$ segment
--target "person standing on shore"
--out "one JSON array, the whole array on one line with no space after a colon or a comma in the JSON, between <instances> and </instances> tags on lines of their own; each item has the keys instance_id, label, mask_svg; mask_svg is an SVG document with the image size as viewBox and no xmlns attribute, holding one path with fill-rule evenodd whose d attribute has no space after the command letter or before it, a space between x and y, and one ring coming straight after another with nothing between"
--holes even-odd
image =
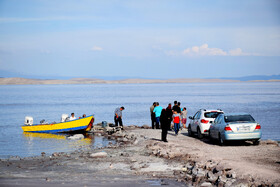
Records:
<instances>
[{"instance_id":1,"label":"person standing on shore","mask_svg":"<svg viewBox=\"0 0 280 187\"><path fill-rule=\"evenodd\" d=\"M171 126L172 118L173 113L171 103L169 103L167 108L166 109L166 113L168 121L168 130L171 130Z\"/></svg>"},{"instance_id":2,"label":"person standing on shore","mask_svg":"<svg viewBox=\"0 0 280 187\"><path fill-rule=\"evenodd\" d=\"M123 106L119 108L116 108L115 110L115 114L114 119L116 128L117 127L119 123L120 126L122 130L123 129L122 116L122 112L125 108Z\"/></svg>"},{"instance_id":3,"label":"person standing on shore","mask_svg":"<svg viewBox=\"0 0 280 187\"><path fill-rule=\"evenodd\" d=\"M172 108L173 112L176 111L177 111L178 114L182 113L181 112L181 108L177 105L181 103L180 102L174 101L174 106Z\"/></svg>"},{"instance_id":4,"label":"person standing on shore","mask_svg":"<svg viewBox=\"0 0 280 187\"><path fill-rule=\"evenodd\" d=\"M182 110L180 106L181 106L181 103L179 101L177 105L178 106L177 110L179 110L176 112L181 114Z\"/></svg>"},{"instance_id":5,"label":"person standing on shore","mask_svg":"<svg viewBox=\"0 0 280 187\"><path fill-rule=\"evenodd\" d=\"M180 126L180 122L181 118L180 120L180 114L177 113L177 111L174 111L173 117L174 129L176 135L178 135L179 130Z\"/></svg>"},{"instance_id":6,"label":"person standing on shore","mask_svg":"<svg viewBox=\"0 0 280 187\"><path fill-rule=\"evenodd\" d=\"M177 106L177 101L175 99L174 104L172 108L173 112L174 112Z\"/></svg>"},{"instance_id":7,"label":"person standing on shore","mask_svg":"<svg viewBox=\"0 0 280 187\"><path fill-rule=\"evenodd\" d=\"M155 113L153 111L156 105L156 103L155 101L151 107L150 106L150 110L152 125L152 129L156 128L155 127L155 121L156 123L155 117Z\"/></svg>"},{"instance_id":8,"label":"person standing on shore","mask_svg":"<svg viewBox=\"0 0 280 187\"><path fill-rule=\"evenodd\" d=\"M167 138L167 132L169 127L168 126L168 121L169 123L166 109L162 109L161 116L160 115L160 120L162 131L162 141L167 142L168 142L166 136Z\"/></svg>"},{"instance_id":9,"label":"person standing on shore","mask_svg":"<svg viewBox=\"0 0 280 187\"><path fill-rule=\"evenodd\" d=\"M159 103L157 101L156 106L153 111L155 113L156 125L156 129L159 129L160 118L161 112L163 108L160 106L159 107Z\"/></svg>"},{"instance_id":10,"label":"person standing on shore","mask_svg":"<svg viewBox=\"0 0 280 187\"><path fill-rule=\"evenodd\" d=\"M181 111L181 116L183 128L186 128L187 116L187 112L186 107L184 107L182 113Z\"/></svg>"}]
</instances>

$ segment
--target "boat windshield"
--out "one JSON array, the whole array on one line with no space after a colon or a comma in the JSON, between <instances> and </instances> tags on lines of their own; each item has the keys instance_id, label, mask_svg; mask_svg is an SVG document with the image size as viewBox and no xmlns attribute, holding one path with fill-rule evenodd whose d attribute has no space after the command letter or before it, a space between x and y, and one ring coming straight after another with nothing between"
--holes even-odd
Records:
<instances>
[{"instance_id":1,"label":"boat windshield","mask_svg":"<svg viewBox=\"0 0 280 187\"><path fill-rule=\"evenodd\" d=\"M234 115L230 116L225 116L225 121L226 123L233 122L255 122L254 118L250 115Z\"/></svg>"}]
</instances>

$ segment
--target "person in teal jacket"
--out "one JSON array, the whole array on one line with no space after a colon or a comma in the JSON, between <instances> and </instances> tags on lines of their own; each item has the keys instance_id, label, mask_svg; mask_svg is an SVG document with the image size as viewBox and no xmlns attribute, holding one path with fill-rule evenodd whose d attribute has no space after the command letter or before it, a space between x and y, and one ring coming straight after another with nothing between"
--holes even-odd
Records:
<instances>
[{"instance_id":1,"label":"person in teal jacket","mask_svg":"<svg viewBox=\"0 0 280 187\"><path fill-rule=\"evenodd\" d=\"M156 106L153 111L155 113L156 123L156 129L159 129L160 118L161 114L163 108L160 106L159 107L159 103L157 101Z\"/></svg>"}]
</instances>

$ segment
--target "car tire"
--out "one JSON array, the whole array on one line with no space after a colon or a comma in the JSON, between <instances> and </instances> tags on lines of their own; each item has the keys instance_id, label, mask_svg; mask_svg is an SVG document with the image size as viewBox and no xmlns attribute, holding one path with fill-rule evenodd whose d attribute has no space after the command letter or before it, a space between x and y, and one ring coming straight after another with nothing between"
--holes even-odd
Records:
<instances>
[{"instance_id":1,"label":"car tire","mask_svg":"<svg viewBox=\"0 0 280 187\"><path fill-rule=\"evenodd\" d=\"M203 134L202 136L200 128L197 128L197 135L198 139L202 139L203 138Z\"/></svg>"},{"instance_id":2,"label":"car tire","mask_svg":"<svg viewBox=\"0 0 280 187\"><path fill-rule=\"evenodd\" d=\"M191 126L189 124L188 129L188 135L192 137L193 135L192 131L191 130Z\"/></svg>"},{"instance_id":3,"label":"car tire","mask_svg":"<svg viewBox=\"0 0 280 187\"><path fill-rule=\"evenodd\" d=\"M210 130L207 132L209 133L208 137L210 140L214 140L213 139L211 135Z\"/></svg>"},{"instance_id":4,"label":"car tire","mask_svg":"<svg viewBox=\"0 0 280 187\"><path fill-rule=\"evenodd\" d=\"M225 144L225 140L222 139L221 134L219 134L219 140L218 138L219 144L220 146L224 146Z\"/></svg>"},{"instance_id":5,"label":"car tire","mask_svg":"<svg viewBox=\"0 0 280 187\"><path fill-rule=\"evenodd\" d=\"M258 140L253 140L253 145L259 145L260 143L260 141Z\"/></svg>"}]
</instances>

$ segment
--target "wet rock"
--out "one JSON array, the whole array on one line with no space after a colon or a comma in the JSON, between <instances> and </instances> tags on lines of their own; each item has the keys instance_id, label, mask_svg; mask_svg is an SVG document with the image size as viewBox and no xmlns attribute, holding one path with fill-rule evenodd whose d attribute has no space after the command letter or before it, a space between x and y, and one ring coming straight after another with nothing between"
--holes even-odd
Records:
<instances>
[{"instance_id":1,"label":"wet rock","mask_svg":"<svg viewBox=\"0 0 280 187\"><path fill-rule=\"evenodd\" d=\"M214 174L217 173L221 171L223 171L223 167L218 165L213 169L213 172Z\"/></svg>"},{"instance_id":2,"label":"wet rock","mask_svg":"<svg viewBox=\"0 0 280 187\"><path fill-rule=\"evenodd\" d=\"M234 172L230 175L232 175L231 178L236 179L236 175L237 176L235 172Z\"/></svg>"},{"instance_id":3,"label":"wet rock","mask_svg":"<svg viewBox=\"0 0 280 187\"><path fill-rule=\"evenodd\" d=\"M90 154L90 157L93 158L102 158L107 157L108 154L105 152L97 152L99 153L94 153Z\"/></svg>"},{"instance_id":4,"label":"wet rock","mask_svg":"<svg viewBox=\"0 0 280 187\"><path fill-rule=\"evenodd\" d=\"M206 171L200 168L197 170L197 176L200 177L205 177L206 173Z\"/></svg>"},{"instance_id":5,"label":"wet rock","mask_svg":"<svg viewBox=\"0 0 280 187\"><path fill-rule=\"evenodd\" d=\"M185 180L188 181L192 181L192 177L193 179L192 175L188 174L185 175Z\"/></svg>"},{"instance_id":6,"label":"wet rock","mask_svg":"<svg viewBox=\"0 0 280 187\"><path fill-rule=\"evenodd\" d=\"M198 174L198 170L197 166L194 166L191 171L193 172L190 172L194 175L197 175Z\"/></svg>"},{"instance_id":7,"label":"wet rock","mask_svg":"<svg viewBox=\"0 0 280 187\"><path fill-rule=\"evenodd\" d=\"M204 182L199 186L202 187L211 187L212 185L212 184L208 182Z\"/></svg>"},{"instance_id":8,"label":"wet rock","mask_svg":"<svg viewBox=\"0 0 280 187\"><path fill-rule=\"evenodd\" d=\"M219 176L218 180L219 184L220 182L225 183L227 182L227 178L226 177L222 175L223 176Z\"/></svg>"},{"instance_id":9,"label":"wet rock","mask_svg":"<svg viewBox=\"0 0 280 187\"><path fill-rule=\"evenodd\" d=\"M231 187L233 182L229 180L229 181L226 182L224 186L227 187Z\"/></svg>"},{"instance_id":10,"label":"wet rock","mask_svg":"<svg viewBox=\"0 0 280 187\"><path fill-rule=\"evenodd\" d=\"M184 166L181 170L184 172L187 172L188 169L185 167Z\"/></svg>"},{"instance_id":11,"label":"wet rock","mask_svg":"<svg viewBox=\"0 0 280 187\"><path fill-rule=\"evenodd\" d=\"M192 170L193 166L194 168L193 163L192 165L189 161L186 165L186 167L187 169Z\"/></svg>"},{"instance_id":12,"label":"wet rock","mask_svg":"<svg viewBox=\"0 0 280 187\"><path fill-rule=\"evenodd\" d=\"M75 135L67 137L67 139L74 140L84 139L84 135L82 134L75 134Z\"/></svg>"},{"instance_id":13,"label":"wet rock","mask_svg":"<svg viewBox=\"0 0 280 187\"><path fill-rule=\"evenodd\" d=\"M129 141L128 138L123 138L122 141L124 142L128 142Z\"/></svg>"},{"instance_id":14,"label":"wet rock","mask_svg":"<svg viewBox=\"0 0 280 187\"><path fill-rule=\"evenodd\" d=\"M210 170L207 174L207 177L208 181L213 182L211 183L215 183L217 181L218 177L218 176L213 174Z\"/></svg>"},{"instance_id":15,"label":"wet rock","mask_svg":"<svg viewBox=\"0 0 280 187\"><path fill-rule=\"evenodd\" d=\"M204 182L204 177L200 176L193 175L193 185L195 186L199 186L199 183Z\"/></svg>"}]
</instances>

